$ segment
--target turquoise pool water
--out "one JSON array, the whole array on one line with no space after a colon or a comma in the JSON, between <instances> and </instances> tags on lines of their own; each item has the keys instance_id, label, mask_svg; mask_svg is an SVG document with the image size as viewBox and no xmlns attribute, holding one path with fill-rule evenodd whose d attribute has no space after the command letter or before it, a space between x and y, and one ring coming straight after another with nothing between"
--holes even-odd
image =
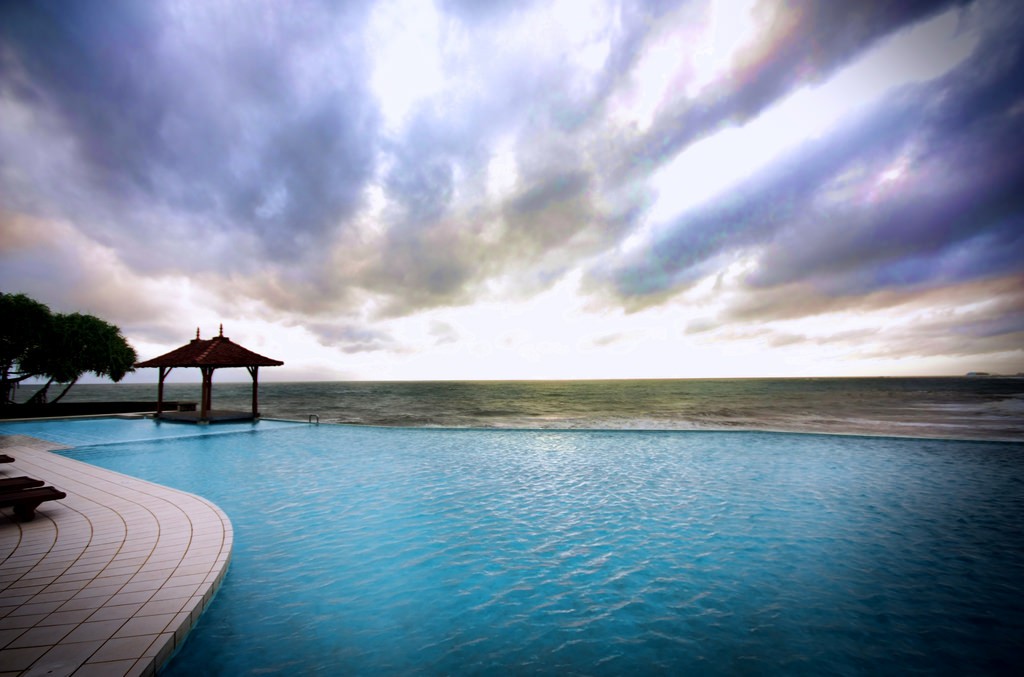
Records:
<instances>
[{"instance_id":1,"label":"turquoise pool water","mask_svg":"<svg viewBox=\"0 0 1024 677\"><path fill-rule=\"evenodd\" d=\"M253 432L307 425L290 421L272 420L265 419L253 422L220 423L212 425L203 425L138 418L103 417L99 418L57 419L11 422L0 422L0 435L24 435L36 437L72 447L160 439L197 437L245 432Z\"/></svg>"},{"instance_id":2,"label":"turquoise pool water","mask_svg":"<svg viewBox=\"0 0 1024 677\"><path fill-rule=\"evenodd\" d=\"M168 670L170 675L341 674L825 674L992 673L1020 670L1024 615L1024 448L1020 444L751 433L554 432L352 428L306 425L251 434L224 434L85 447L65 452L75 458L203 495L226 510L236 529L234 560L225 584Z\"/></svg>"}]
</instances>

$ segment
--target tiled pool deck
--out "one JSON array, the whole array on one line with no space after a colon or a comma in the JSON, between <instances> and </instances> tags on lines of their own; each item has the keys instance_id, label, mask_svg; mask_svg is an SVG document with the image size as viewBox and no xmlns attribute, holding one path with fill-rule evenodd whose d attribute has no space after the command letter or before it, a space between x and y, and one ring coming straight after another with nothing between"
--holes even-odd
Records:
<instances>
[{"instance_id":1,"label":"tiled pool deck","mask_svg":"<svg viewBox=\"0 0 1024 677\"><path fill-rule=\"evenodd\" d=\"M221 582L229 562L233 538L231 523L221 510L201 497L152 484L45 451L60 445L17 435L0 438L0 451L14 457L16 462L0 465L0 477L31 476L66 492L67 498L41 504L32 522L17 523L8 507L0 515L0 677L8 675L104 675L153 675L167 660L191 628Z\"/></svg>"}]
</instances>

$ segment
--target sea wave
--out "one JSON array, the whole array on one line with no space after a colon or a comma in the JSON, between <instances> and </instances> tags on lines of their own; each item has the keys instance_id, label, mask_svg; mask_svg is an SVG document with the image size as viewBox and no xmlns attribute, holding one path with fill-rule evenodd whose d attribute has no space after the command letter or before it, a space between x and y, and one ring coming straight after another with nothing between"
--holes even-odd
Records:
<instances>
[{"instance_id":1,"label":"sea wave","mask_svg":"<svg viewBox=\"0 0 1024 677\"><path fill-rule=\"evenodd\" d=\"M816 379L738 379L492 382L358 382L262 383L259 390L263 416L306 421L314 413L324 423L397 427L531 429L672 430L758 430L1024 441L1024 378L894 378ZM155 386L121 384L77 386L71 393L82 402L103 399L152 399ZM249 409L251 399L251 383L215 383L213 396L216 407ZM166 399L197 400L199 384L171 384L166 387Z\"/></svg>"}]
</instances>

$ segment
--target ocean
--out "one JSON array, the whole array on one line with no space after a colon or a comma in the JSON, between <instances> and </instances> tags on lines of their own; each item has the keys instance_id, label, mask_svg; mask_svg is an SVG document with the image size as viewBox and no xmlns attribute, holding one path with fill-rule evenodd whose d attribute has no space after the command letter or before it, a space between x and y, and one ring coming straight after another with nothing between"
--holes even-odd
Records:
<instances>
[{"instance_id":1,"label":"ocean","mask_svg":"<svg viewBox=\"0 0 1024 677\"><path fill-rule=\"evenodd\" d=\"M314 414L320 422L378 426L463 428L638 430L749 430L1024 441L1024 377L932 377L926 378L837 378L551 381L320 382L261 382L259 389L260 412L264 417L307 420ZM63 401L147 400L156 399L156 384L81 384L74 387ZM250 409L251 382L220 381L214 379L213 406L220 409ZM166 384L165 400L198 401L200 384ZM26 399L34 388L25 385L19 394Z\"/></svg>"}]
</instances>

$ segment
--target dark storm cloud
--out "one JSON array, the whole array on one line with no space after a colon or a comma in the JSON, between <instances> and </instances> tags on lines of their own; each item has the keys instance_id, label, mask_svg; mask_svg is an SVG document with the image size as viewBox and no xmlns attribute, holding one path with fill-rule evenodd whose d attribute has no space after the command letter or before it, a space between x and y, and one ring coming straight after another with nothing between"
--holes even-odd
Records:
<instances>
[{"instance_id":1,"label":"dark storm cloud","mask_svg":"<svg viewBox=\"0 0 1024 677\"><path fill-rule=\"evenodd\" d=\"M1015 10L999 18L999 28L985 35L974 55L945 77L922 85L905 88L837 132L802 147L717 202L691 212L664 227L652 242L610 272L618 293L635 303L657 300L713 271L720 263L745 252L757 252L757 266L745 279L754 289L806 285L835 300L891 288L925 288L1020 271L1024 257L1024 157L1024 55L1020 47L1021 16ZM885 169L906 156L906 175L894 177L892 186L878 180ZM810 312L799 295L789 294L788 308L797 315Z\"/></svg>"},{"instance_id":2,"label":"dark storm cloud","mask_svg":"<svg viewBox=\"0 0 1024 677\"><path fill-rule=\"evenodd\" d=\"M297 58L300 52L330 41L333 50L357 32L334 33L340 26L357 27L362 9L321 12L314 4L292 12L272 12L272 5L232 9L216 4L163 8L155 3L5 3L0 24L0 92L53 117L68 130L88 181L95 213L82 213L91 206L78 199L75 213L64 214L108 240L125 237L160 240L166 226L147 216L153 210L165 210L189 225L178 237L201 239L215 231L253 234L274 257L297 258L358 208L363 185L372 173L375 114L366 94L360 45L353 44L332 59L344 59L344 70ZM114 212L119 216L119 228L103 223ZM59 182L59 176L37 178Z\"/></svg>"}]
</instances>

